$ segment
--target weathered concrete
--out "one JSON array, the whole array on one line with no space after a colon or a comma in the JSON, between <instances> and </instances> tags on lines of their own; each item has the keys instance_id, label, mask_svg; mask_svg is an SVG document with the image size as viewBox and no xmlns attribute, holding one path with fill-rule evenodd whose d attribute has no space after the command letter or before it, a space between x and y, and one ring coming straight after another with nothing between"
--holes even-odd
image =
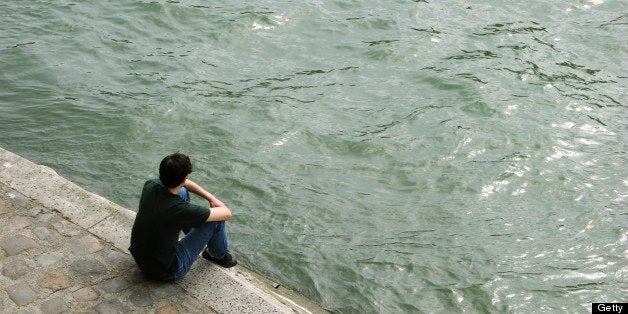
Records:
<instances>
[{"instance_id":1,"label":"weathered concrete","mask_svg":"<svg viewBox=\"0 0 628 314\"><path fill-rule=\"evenodd\" d=\"M188 275L175 282L162 282L148 281L141 275L128 251L130 232L135 213L83 189L66 179L59 176L50 168L35 164L0 147L0 281L0 312L49 313L76 312L95 312L118 313L124 312L159 313L307 313L324 311L307 300L283 288L276 288L272 282L240 266L224 269L202 259L197 261Z\"/></svg>"}]
</instances>

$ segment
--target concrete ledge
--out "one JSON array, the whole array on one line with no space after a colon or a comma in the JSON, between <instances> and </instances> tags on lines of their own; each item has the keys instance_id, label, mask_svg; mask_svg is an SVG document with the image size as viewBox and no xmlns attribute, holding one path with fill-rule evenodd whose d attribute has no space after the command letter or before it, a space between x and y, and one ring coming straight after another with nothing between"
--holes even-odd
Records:
<instances>
[{"instance_id":1,"label":"concrete ledge","mask_svg":"<svg viewBox=\"0 0 628 314\"><path fill-rule=\"evenodd\" d=\"M0 171L0 181L17 190L24 195L37 200L47 207L56 209L71 221L84 228L89 228L106 218L116 213L117 206L111 202L99 196L86 191L68 180L57 175L55 171L47 167L35 164L25 159L18 159L4 152L2 156L9 156L9 160L1 160L4 170Z\"/></svg>"},{"instance_id":2,"label":"concrete ledge","mask_svg":"<svg viewBox=\"0 0 628 314\"><path fill-rule=\"evenodd\" d=\"M39 202L46 207L60 212L64 218L112 245L129 258L128 249L131 228L135 216L134 212L120 206L102 197L86 191L70 181L60 176L53 170L47 167L33 163L11 152L0 148L0 182L24 195ZM190 273L176 283L189 295L221 313L324 313L325 311L309 301L283 288L278 288L270 281L241 266L225 269L198 260L194 265Z\"/></svg>"}]
</instances>

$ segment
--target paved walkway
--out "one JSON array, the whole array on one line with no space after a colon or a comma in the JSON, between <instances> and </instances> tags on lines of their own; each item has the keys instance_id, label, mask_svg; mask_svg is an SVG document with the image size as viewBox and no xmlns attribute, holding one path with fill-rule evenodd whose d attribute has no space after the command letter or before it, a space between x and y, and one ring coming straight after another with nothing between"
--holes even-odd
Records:
<instances>
[{"instance_id":1,"label":"paved walkway","mask_svg":"<svg viewBox=\"0 0 628 314\"><path fill-rule=\"evenodd\" d=\"M127 313L131 312L154 313L298 313L323 312L320 308L240 266L229 269L223 269L203 259L199 259L187 276L176 282L145 281L126 249L134 213L119 207L103 198L83 190L59 176L51 169L38 165L0 148L0 255L0 313L57 313L70 312Z\"/></svg>"}]
</instances>

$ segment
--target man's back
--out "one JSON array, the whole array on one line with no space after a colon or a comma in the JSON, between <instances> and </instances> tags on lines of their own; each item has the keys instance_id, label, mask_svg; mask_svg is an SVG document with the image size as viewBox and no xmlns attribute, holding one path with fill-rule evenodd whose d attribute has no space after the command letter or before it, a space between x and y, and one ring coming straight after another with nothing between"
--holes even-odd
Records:
<instances>
[{"instance_id":1,"label":"man's back","mask_svg":"<svg viewBox=\"0 0 628 314\"><path fill-rule=\"evenodd\" d=\"M210 212L208 208L187 203L177 195L171 193L160 181L155 179L146 182L142 191L138 212L132 229L130 251L142 271L147 278L162 279L170 277L177 269L177 263L175 252L175 248L182 226L198 227L207 220Z\"/></svg>"}]
</instances>

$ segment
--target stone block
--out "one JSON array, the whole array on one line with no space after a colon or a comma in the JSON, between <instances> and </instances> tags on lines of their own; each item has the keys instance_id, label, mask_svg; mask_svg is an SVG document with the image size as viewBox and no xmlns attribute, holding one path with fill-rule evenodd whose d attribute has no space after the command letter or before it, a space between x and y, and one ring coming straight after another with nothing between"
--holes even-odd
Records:
<instances>
[{"instance_id":1,"label":"stone block","mask_svg":"<svg viewBox=\"0 0 628 314\"><path fill-rule=\"evenodd\" d=\"M59 237L55 234L51 233L49 229L45 227L41 226L42 227L37 227L32 230L33 233L38 239L46 241L54 242Z\"/></svg>"},{"instance_id":2,"label":"stone block","mask_svg":"<svg viewBox=\"0 0 628 314\"><path fill-rule=\"evenodd\" d=\"M77 301L80 302L84 302L93 301L97 299L98 299L99 295L95 290L90 287L84 287L72 293L73 298Z\"/></svg>"},{"instance_id":3,"label":"stone block","mask_svg":"<svg viewBox=\"0 0 628 314\"><path fill-rule=\"evenodd\" d=\"M5 264L2 270L2 275L15 280L23 276L31 271L31 269L25 261L20 259L21 260L15 260L9 263Z\"/></svg>"},{"instance_id":4,"label":"stone block","mask_svg":"<svg viewBox=\"0 0 628 314\"><path fill-rule=\"evenodd\" d=\"M41 305L41 309L43 313L48 314L59 314L67 311L68 310L68 306L67 305L62 297L57 297L52 299L51 299L42 303Z\"/></svg>"},{"instance_id":5,"label":"stone block","mask_svg":"<svg viewBox=\"0 0 628 314\"><path fill-rule=\"evenodd\" d=\"M253 313L284 312L291 312L290 308L280 302L275 298L261 290L261 288L244 279L237 275L237 268L224 269L207 262L197 262L187 275L177 281L178 286L186 290L188 294L211 306L217 311L221 313L242 313L246 312ZM203 282L203 289L198 288L198 282Z\"/></svg>"},{"instance_id":6,"label":"stone block","mask_svg":"<svg viewBox=\"0 0 628 314\"><path fill-rule=\"evenodd\" d=\"M116 247L122 251L127 251L130 241L130 237L135 215L134 213L126 209L119 208L115 215L110 216L91 227L88 230L97 236L110 242Z\"/></svg>"},{"instance_id":7,"label":"stone block","mask_svg":"<svg viewBox=\"0 0 628 314\"><path fill-rule=\"evenodd\" d=\"M102 249L102 245L100 244L100 240L90 234L84 236L77 239L73 241L68 244L71 252L77 255L86 255L94 253Z\"/></svg>"},{"instance_id":8,"label":"stone block","mask_svg":"<svg viewBox=\"0 0 628 314\"><path fill-rule=\"evenodd\" d=\"M60 290L70 287L74 284L74 281L59 270L53 270L46 273L39 278L38 282L40 287L49 289L54 292Z\"/></svg>"},{"instance_id":9,"label":"stone block","mask_svg":"<svg viewBox=\"0 0 628 314\"><path fill-rule=\"evenodd\" d=\"M18 215L12 217L8 219L7 224L4 231L8 233L10 233L17 230L20 230L32 224L31 220L32 219L26 216Z\"/></svg>"},{"instance_id":10,"label":"stone block","mask_svg":"<svg viewBox=\"0 0 628 314\"><path fill-rule=\"evenodd\" d=\"M159 299L166 299L183 292L183 290L172 282L161 282L153 281L148 286L153 294Z\"/></svg>"},{"instance_id":11,"label":"stone block","mask_svg":"<svg viewBox=\"0 0 628 314\"><path fill-rule=\"evenodd\" d=\"M17 162L15 165L0 172L0 181L29 197L37 200L45 207L54 209L62 213L63 217L68 217L83 228L88 228L101 221L111 214L110 207L111 202L99 196L85 190L68 180L59 176L55 171L47 167L41 165L37 165L23 159ZM86 215L85 210L89 207L89 214ZM37 185L32 183L37 181Z\"/></svg>"},{"instance_id":12,"label":"stone block","mask_svg":"<svg viewBox=\"0 0 628 314\"><path fill-rule=\"evenodd\" d=\"M12 204L7 200L1 197L0 198L0 215L8 213L8 212L12 211Z\"/></svg>"},{"instance_id":13,"label":"stone block","mask_svg":"<svg viewBox=\"0 0 628 314\"><path fill-rule=\"evenodd\" d=\"M37 265L44 268L50 266L54 265L63 258L63 254L59 252L53 252L49 253L44 253L34 258Z\"/></svg>"},{"instance_id":14,"label":"stone block","mask_svg":"<svg viewBox=\"0 0 628 314\"><path fill-rule=\"evenodd\" d=\"M108 270L106 266L101 262L95 259L85 259L73 261L70 267L72 270L80 275L84 276L90 282L100 278L107 274Z\"/></svg>"},{"instance_id":15,"label":"stone block","mask_svg":"<svg viewBox=\"0 0 628 314\"><path fill-rule=\"evenodd\" d=\"M63 220L53 224L53 226L57 232L58 232L62 235L68 237L73 237L79 234L80 234L80 230L77 226L66 220Z\"/></svg>"},{"instance_id":16,"label":"stone block","mask_svg":"<svg viewBox=\"0 0 628 314\"><path fill-rule=\"evenodd\" d=\"M29 204L30 200L29 198L20 193L14 191L10 191L5 194L6 198L11 204L13 209L20 209L25 207Z\"/></svg>"},{"instance_id":17,"label":"stone block","mask_svg":"<svg viewBox=\"0 0 628 314\"><path fill-rule=\"evenodd\" d=\"M124 275L127 280L133 284L139 284L147 281L146 276L145 278L139 268L136 266L126 271Z\"/></svg>"},{"instance_id":18,"label":"stone block","mask_svg":"<svg viewBox=\"0 0 628 314\"><path fill-rule=\"evenodd\" d=\"M35 205L37 206L34 206L28 210L29 216L34 218L41 214L46 213L49 211L45 208L39 205Z\"/></svg>"},{"instance_id":19,"label":"stone block","mask_svg":"<svg viewBox=\"0 0 628 314\"><path fill-rule=\"evenodd\" d=\"M120 300L116 299L110 299L104 301L100 303L95 306L92 312L94 311L98 313L126 313L130 312L130 311L129 307L123 304Z\"/></svg>"},{"instance_id":20,"label":"stone block","mask_svg":"<svg viewBox=\"0 0 628 314\"><path fill-rule=\"evenodd\" d=\"M114 278L101 282L97 287L107 293L113 293L121 291L126 289L130 287L131 285L125 278L121 277L114 277Z\"/></svg>"},{"instance_id":21,"label":"stone block","mask_svg":"<svg viewBox=\"0 0 628 314\"><path fill-rule=\"evenodd\" d=\"M145 307L150 305L154 302L150 295L146 290L139 287L137 288L132 290L130 295L129 296L129 301L134 305L138 307Z\"/></svg>"},{"instance_id":22,"label":"stone block","mask_svg":"<svg viewBox=\"0 0 628 314\"><path fill-rule=\"evenodd\" d=\"M48 212L40 214L39 215L35 217L37 221L43 223L47 223L55 216L51 213Z\"/></svg>"},{"instance_id":23,"label":"stone block","mask_svg":"<svg viewBox=\"0 0 628 314\"><path fill-rule=\"evenodd\" d=\"M126 254L115 250L110 250L106 257L106 261L111 268L121 271L125 271L135 266L135 262L130 254Z\"/></svg>"},{"instance_id":24,"label":"stone block","mask_svg":"<svg viewBox=\"0 0 628 314\"><path fill-rule=\"evenodd\" d=\"M0 171L12 167L17 161L21 160L21 157L9 151L2 148L0 148Z\"/></svg>"},{"instance_id":25,"label":"stone block","mask_svg":"<svg viewBox=\"0 0 628 314\"><path fill-rule=\"evenodd\" d=\"M12 256L20 253L23 251L39 247L39 245L32 239L23 235L19 235L4 237L0 242L0 247L2 247L9 256Z\"/></svg>"},{"instance_id":26,"label":"stone block","mask_svg":"<svg viewBox=\"0 0 628 314\"><path fill-rule=\"evenodd\" d=\"M155 314L178 314L179 312L175 307L171 305L167 305L156 309L155 312Z\"/></svg>"},{"instance_id":27,"label":"stone block","mask_svg":"<svg viewBox=\"0 0 628 314\"><path fill-rule=\"evenodd\" d=\"M22 306L30 303L36 299L35 292L31 289L29 285L24 283L19 283L6 288L6 291L9 297L13 302L19 306Z\"/></svg>"}]
</instances>

